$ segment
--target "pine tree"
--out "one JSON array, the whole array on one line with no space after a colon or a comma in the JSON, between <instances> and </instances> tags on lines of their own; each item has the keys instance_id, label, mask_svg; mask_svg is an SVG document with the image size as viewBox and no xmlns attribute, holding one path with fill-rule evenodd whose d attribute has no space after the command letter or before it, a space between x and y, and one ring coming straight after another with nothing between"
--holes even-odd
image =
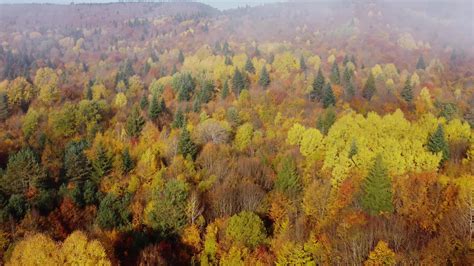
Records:
<instances>
[{"instance_id":1,"label":"pine tree","mask_svg":"<svg viewBox=\"0 0 474 266\"><path fill-rule=\"evenodd\" d=\"M221 94L221 98L224 99L226 99L229 93L228 79L227 81L227 78L224 82Z\"/></svg>"},{"instance_id":2,"label":"pine tree","mask_svg":"<svg viewBox=\"0 0 474 266\"><path fill-rule=\"evenodd\" d=\"M233 63L230 57L228 56L225 57L225 63L224 61L225 65L232 65Z\"/></svg>"},{"instance_id":3,"label":"pine tree","mask_svg":"<svg viewBox=\"0 0 474 266\"><path fill-rule=\"evenodd\" d=\"M353 66L357 66L355 57L356 56L352 55L350 61L355 65Z\"/></svg>"},{"instance_id":4,"label":"pine tree","mask_svg":"<svg viewBox=\"0 0 474 266\"><path fill-rule=\"evenodd\" d=\"M371 72L370 72L369 76L364 87L362 94L364 98L370 101L373 96L374 95L376 90L375 83L375 79Z\"/></svg>"},{"instance_id":5,"label":"pine tree","mask_svg":"<svg viewBox=\"0 0 474 266\"><path fill-rule=\"evenodd\" d=\"M140 113L138 106L134 106L134 107L131 114L127 119L126 124L126 131L129 136L130 137L134 138L138 138L140 135L143 128L145 124L145 120Z\"/></svg>"},{"instance_id":6,"label":"pine tree","mask_svg":"<svg viewBox=\"0 0 474 266\"><path fill-rule=\"evenodd\" d=\"M89 178L91 173L90 164L88 159L84 153L84 151L88 146L86 140L80 141L75 141L68 144L65 150L64 159L64 168L65 176L68 180L76 182L83 182Z\"/></svg>"},{"instance_id":7,"label":"pine tree","mask_svg":"<svg viewBox=\"0 0 474 266\"><path fill-rule=\"evenodd\" d=\"M321 67L318 72L317 76L314 80L312 86L313 89L310 95L311 99L314 100L321 100L323 95L323 88L325 84L325 79L322 72Z\"/></svg>"},{"instance_id":8,"label":"pine tree","mask_svg":"<svg viewBox=\"0 0 474 266\"><path fill-rule=\"evenodd\" d=\"M148 96L145 92L142 96L141 100L140 101L140 108L143 110L145 110L147 107L149 103L148 98Z\"/></svg>"},{"instance_id":9,"label":"pine tree","mask_svg":"<svg viewBox=\"0 0 474 266\"><path fill-rule=\"evenodd\" d=\"M423 55L420 55L419 59L418 60L416 65L416 69L423 69L423 71L426 67L425 61L424 60Z\"/></svg>"},{"instance_id":10,"label":"pine tree","mask_svg":"<svg viewBox=\"0 0 474 266\"><path fill-rule=\"evenodd\" d=\"M350 61L349 56L346 54L344 57L343 61L343 65L346 66L349 61Z\"/></svg>"},{"instance_id":11,"label":"pine tree","mask_svg":"<svg viewBox=\"0 0 474 266\"><path fill-rule=\"evenodd\" d=\"M323 106L324 108L328 108L330 106L334 106L336 102L336 101L331 85L328 83L327 83L324 89L324 93L322 101L323 102Z\"/></svg>"},{"instance_id":12,"label":"pine tree","mask_svg":"<svg viewBox=\"0 0 474 266\"><path fill-rule=\"evenodd\" d=\"M92 100L93 96L92 88L92 84L89 84L86 89L86 95L85 95L87 100Z\"/></svg>"},{"instance_id":13,"label":"pine tree","mask_svg":"<svg viewBox=\"0 0 474 266\"><path fill-rule=\"evenodd\" d=\"M280 164L280 168L278 172L276 181L275 182L275 187L286 194L291 198L296 198L302 189L302 184L301 186L300 180L294 160L290 157L285 157Z\"/></svg>"},{"instance_id":14,"label":"pine tree","mask_svg":"<svg viewBox=\"0 0 474 266\"><path fill-rule=\"evenodd\" d=\"M355 94L355 88L353 79L352 78L346 86L345 89L345 95L347 100L353 99L352 98Z\"/></svg>"},{"instance_id":15,"label":"pine tree","mask_svg":"<svg viewBox=\"0 0 474 266\"><path fill-rule=\"evenodd\" d=\"M130 172L134 167L134 162L132 159L128 147L126 150L125 148L121 155L122 167L122 173L126 174Z\"/></svg>"},{"instance_id":16,"label":"pine tree","mask_svg":"<svg viewBox=\"0 0 474 266\"><path fill-rule=\"evenodd\" d=\"M332 68L331 76L330 78L332 83L336 84L340 84L340 75L339 68L336 61L334 61Z\"/></svg>"},{"instance_id":17,"label":"pine tree","mask_svg":"<svg viewBox=\"0 0 474 266\"><path fill-rule=\"evenodd\" d=\"M401 95L405 101L410 103L413 99L413 93L411 83L409 78L407 78L405 84L405 85L401 92Z\"/></svg>"},{"instance_id":18,"label":"pine tree","mask_svg":"<svg viewBox=\"0 0 474 266\"><path fill-rule=\"evenodd\" d=\"M189 131L185 128L187 127L183 127L178 143L178 153L184 156L185 157L189 156L194 159L197 153L197 147L192 140Z\"/></svg>"},{"instance_id":19,"label":"pine tree","mask_svg":"<svg viewBox=\"0 0 474 266\"><path fill-rule=\"evenodd\" d=\"M440 162L441 163L442 163L449 159L450 155L449 147L447 142L445 138L443 126L439 124L435 132L429 136L428 142L427 144L428 150L434 153L438 153L441 152L442 154L442 158Z\"/></svg>"},{"instance_id":20,"label":"pine tree","mask_svg":"<svg viewBox=\"0 0 474 266\"><path fill-rule=\"evenodd\" d=\"M373 166L370 170L368 175L365 179L362 184L362 195L361 202L363 209L371 215L378 215L384 212L392 213L394 209L392 201L392 187L391 180L389 176L386 168L383 163L382 157L378 155Z\"/></svg>"},{"instance_id":21,"label":"pine tree","mask_svg":"<svg viewBox=\"0 0 474 266\"><path fill-rule=\"evenodd\" d=\"M183 113L181 109L178 109L176 113L173 121L171 126L174 128L180 128L184 127L186 123L184 114Z\"/></svg>"},{"instance_id":22,"label":"pine tree","mask_svg":"<svg viewBox=\"0 0 474 266\"><path fill-rule=\"evenodd\" d=\"M9 113L8 112L8 99L6 94L2 92L1 94L0 92L0 121L5 121L8 117Z\"/></svg>"},{"instance_id":23,"label":"pine tree","mask_svg":"<svg viewBox=\"0 0 474 266\"><path fill-rule=\"evenodd\" d=\"M353 157L354 156L358 153L358 149L357 144L355 140L356 139L353 139L351 145L348 155L348 156L351 160Z\"/></svg>"},{"instance_id":24,"label":"pine tree","mask_svg":"<svg viewBox=\"0 0 474 266\"><path fill-rule=\"evenodd\" d=\"M178 60L180 64L181 63L182 64L184 62L185 58L183 53L182 50L179 50Z\"/></svg>"},{"instance_id":25,"label":"pine tree","mask_svg":"<svg viewBox=\"0 0 474 266\"><path fill-rule=\"evenodd\" d=\"M235 69L232 81L233 89L235 95L238 96L243 89L245 89L245 81L244 77L237 67Z\"/></svg>"},{"instance_id":26,"label":"pine tree","mask_svg":"<svg viewBox=\"0 0 474 266\"><path fill-rule=\"evenodd\" d=\"M151 120L153 120L157 119L159 115L162 111L160 104L156 95L157 94L153 94L148 111L148 115Z\"/></svg>"},{"instance_id":27,"label":"pine tree","mask_svg":"<svg viewBox=\"0 0 474 266\"><path fill-rule=\"evenodd\" d=\"M330 129L335 122L336 120L336 113L334 109L334 107L329 107L324 113L319 116L317 121L316 123L316 127L319 131L325 135L327 135Z\"/></svg>"},{"instance_id":28,"label":"pine tree","mask_svg":"<svg viewBox=\"0 0 474 266\"><path fill-rule=\"evenodd\" d=\"M255 72L255 68L250 58L248 56L245 66L245 70L250 73L254 74Z\"/></svg>"},{"instance_id":29,"label":"pine tree","mask_svg":"<svg viewBox=\"0 0 474 266\"><path fill-rule=\"evenodd\" d=\"M343 84L344 86L348 86L348 85L351 81L352 77L352 73L350 69L346 66L344 69L343 76Z\"/></svg>"},{"instance_id":30,"label":"pine tree","mask_svg":"<svg viewBox=\"0 0 474 266\"><path fill-rule=\"evenodd\" d=\"M307 66L304 59L303 55L301 55L300 60L300 71L301 69L304 73L307 69Z\"/></svg>"},{"instance_id":31,"label":"pine tree","mask_svg":"<svg viewBox=\"0 0 474 266\"><path fill-rule=\"evenodd\" d=\"M108 153L104 146L100 143L97 147L95 156L95 160L92 161L93 173L94 182L99 183L101 178L107 175L111 171L112 167L112 158Z\"/></svg>"},{"instance_id":32,"label":"pine tree","mask_svg":"<svg viewBox=\"0 0 474 266\"><path fill-rule=\"evenodd\" d=\"M263 87L264 88L268 87L268 86L270 83L270 78L265 66L263 66L261 72L260 71L259 85Z\"/></svg>"}]
</instances>

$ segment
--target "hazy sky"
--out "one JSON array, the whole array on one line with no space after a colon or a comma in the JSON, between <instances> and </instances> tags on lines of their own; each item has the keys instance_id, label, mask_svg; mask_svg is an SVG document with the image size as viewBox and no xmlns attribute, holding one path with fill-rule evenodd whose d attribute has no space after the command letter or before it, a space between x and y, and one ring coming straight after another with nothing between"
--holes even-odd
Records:
<instances>
[{"instance_id":1,"label":"hazy sky","mask_svg":"<svg viewBox=\"0 0 474 266\"><path fill-rule=\"evenodd\" d=\"M196 0L196 2L202 2L210 5L217 8L221 9L225 9L248 5L252 6L257 5L264 4L262 3L281 2L285 0ZM118 2L118 0L74 0L76 1L70 0L0 0L0 3L47 3L64 4L68 4L72 2L77 3L93 3L98 2L103 3L114 2Z\"/></svg>"}]
</instances>

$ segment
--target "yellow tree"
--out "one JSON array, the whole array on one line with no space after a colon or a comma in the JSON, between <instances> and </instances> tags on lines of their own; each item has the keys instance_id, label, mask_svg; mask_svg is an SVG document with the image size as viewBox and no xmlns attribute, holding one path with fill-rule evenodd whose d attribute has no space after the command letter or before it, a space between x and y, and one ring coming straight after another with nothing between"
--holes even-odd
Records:
<instances>
[{"instance_id":1,"label":"yellow tree","mask_svg":"<svg viewBox=\"0 0 474 266\"><path fill-rule=\"evenodd\" d=\"M39 98L44 104L49 104L59 99L58 81L59 79L57 74L50 68L41 68L37 70L34 81L35 86L39 89Z\"/></svg>"},{"instance_id":2,"label":"yellow tree","mask_svg":"<svg viewBox=\"0 0 474 266\"><path fill-rule=\"evenodd\" d=\"M87 236L83 232L79 231L76 231L69 235L66 239L62 245L61 249L61 253L63 260L62 264L69 265L94 265L101 266L112 265L107 255L106 251L102 245L98 240L88 240Z\"/></svg>"},{"instance_id":3,"label":"yellow tree","mask_svg":"<svg viewBox=\"0 0 474 266\"><path fill-rule=\"evenodd\" d=\"M374 250L370 252L369 257L364 263L365 266L369 266L390 265L395 265L396 263L395 253L389 248L387 243L381 240L382 241L379 241Z\"/></svg>"},{"instance_id":4,"label":"yellow tree","mask_svg":"<svg viewBox=\"0 0 474 266\"><path fill-rule=\"evenodd\" d=\"M35 234L27 237L16 244L9 261L6 265L61 265L61 258L58 246L53 240L46 236L42 234Z\"/></svg>"}]
</instances>

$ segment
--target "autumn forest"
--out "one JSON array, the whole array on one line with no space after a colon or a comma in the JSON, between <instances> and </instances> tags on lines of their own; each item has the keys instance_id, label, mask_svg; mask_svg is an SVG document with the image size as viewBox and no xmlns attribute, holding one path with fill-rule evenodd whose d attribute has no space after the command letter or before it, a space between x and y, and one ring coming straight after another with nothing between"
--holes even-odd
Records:
<instances>
[{"instance_id":1,"label":"autumn forest","mask_svg":"<svg viewBox=\"0 0 474 266\"><path fill-rule=\"evenodd\" d=\"M313 3L291 2L221 10L197 2L85 4L0 4L0 265L474 265L474 44L472 2L417 1L353 1L339 0Z\"/></svg>"}]
</instances>

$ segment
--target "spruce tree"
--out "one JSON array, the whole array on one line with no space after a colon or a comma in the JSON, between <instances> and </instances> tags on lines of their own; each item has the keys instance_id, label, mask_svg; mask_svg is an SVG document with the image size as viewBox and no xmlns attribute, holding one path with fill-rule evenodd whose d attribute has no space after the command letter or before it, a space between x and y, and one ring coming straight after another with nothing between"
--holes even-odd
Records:
<instances>
[{"instance_id":1,"label":"spruce tree","mask_svg":"<svg viewBox=\"0 0 474 266\"><path fill-rule=\"evenodd\" d=\"M97 147L95 156L95 160L92 161L93 173L94 182L99 183L101 178L107 175L112 169L112 157L108 154L106 148L101 144L100 143Z\"/></svg>"},{"instance_id":2,"label":"spruce tree","mask_svg":"<svg viewBox=\"0 0 474 266\"><path fill-rule=\"evenodd\" d=\"M232 83L234 94L238 97L243 89L245 89L245 80L243 75L239 70L238 68L235 68L234 74L233 76Z\"/></svg>"},{"instance_id":3,"label":"spruce tree","mask_svg":"<svg viewBox=\"0 0 474 266\"><path fill-rule=\"evenodd\" d=\"M350 61L349 56L346 54L344 57L343 61L343 65L346 66L349 61Z\"/></svg>"},{"instance_id":4,"label":"spruce tree","mask_svg":"<svg viewBox=\"0 0 474 266\"><path fill-rule=\"evenodd\" d=\"M331 108L326 109L326 111L318 117L318 119L316 123L316 127L319 131L325 135L327 135L329 130L335 122L336 120L336 113L334 109L334 107L329 107Z\"/></svg>"},{"instance_id":5,"label":"spruce tree","mask_svg":"<svg viewBox=\"0 0 474 266\"><path fill-rule=\"evenodd\" d=\"M128 136L134 138L138 138L140 135L143 128L145 124L145 120L140 113L138 106L134 106L131 115L127 118L126 123L126 132Z\"/></svg>"},{"instance_id":6,"label":"spruce tree","mask_svg":"<svg viewBox=\"0 0 474 266\"><path fill-rule=\"evenodd\" d=\"M413 99L413 93L411 83L409 78L407 78L405 84L405 85L401 92L401 95L406 102L410 103Z\"/></svg>"},{"instance_id":7,"label":"spruce tree","mask_svg":"<svg viewBox=\"0 0 474 266\"><path fill-rule=\"evenodd\" d=\"M6 94L2 92L1 94L0 92L0 121L5 121L8 117L9 113L8 112L8 99Z\"/></svg>"},{"instance_id":8,"label":"spruce tree","mask_svg":"<svg viewBox=\"0 0 474 266\"><path fill-rule=\"evenodd\" d=\"M351 160L353 157L353 156L357 155L358 151L357 143L356 143L355 139L353 139L351 145L348 155L348 156Z\"/></svg>"},{"instance_id":9,"label":"spruce tree","mask_svg":"<svg viewBox=\"0 0 474 266\"><path fill-rule=\"evenodd\" d=\"M386 168L380 155L378 155L373 166L370 170L368 175L365 179L362 184L362 195L361 202L363 209L371 215L378 215L384 212L392 213L394 209L392 201L392 187L391 180L389 176Z\"/></svg>"},{"instance_id":10,"label":"spruce tree","mask_svg":"<svg viewBox=\"0 0 474 266\"><path fill-rule=\"evenodd\" d=\"M145 92L142 96L141 100L140 101L140 108L143 110L145 110L147 107L149 103L148 98L147 92L146 94Z\"/></svg>"},{"instance_id":11,"label":"spruce tree","mask_svg":"<svg viewBox=\"0 0 474 266\"><path fill-rule=\"evenodd\" d=\"M226 56L225 59L224 63L226 64L224 65L232 65L233 63L230 57L228 56Z\"/></svg>"},{"instance_id":12,"label":"spruce tree","mask_svg":"<svg viewBox=\"0 0 474 266\"><path fill-rule=\"evenodd\" d=\"M250 58L248 56L245 66L245 70L250 73L254 74L255 72L255 68Z\"/></svg>"},{"instance_id":13,"label":"spruce tree","mask_svg":"<svg viewBox=\"0 0 474 266\"><path fill-rule=\"evenodd\" d=\"M323 100L322 98L323 106L324 108L328 108L330 106L334 106L336 102L336 100L331 86L328 82L324 88Z\"/></svg>"},{"instance_id":14,"label":"spruce tree","mask_svg":"<svg viewBox=\"0 0 474 266\"><path fill-rule=\"evenodd\" d=\"M336 84L340 84L340 73L339 68L336 61L334 61L332 68L331 74L330 78L332 83Z\"/></svg>"},{"instance_id":15,"label":"spruce tree","mask_svg":"<svg viewBox=\"0 0 474 266\"><path fill-rule=\"evenodd\" d=\"M434 153L438 153L440 152L442 153L442 157L440 163L442 163L449 159L450 155L449 147L447 142L445 138L443 126L439 123L438 126L435 132L429 136L428 142L427 144L428 150Z\"/></svg>"},{"instance_id":16,"label":"spruce tree","mask_svg":"<svg viewBox=\"0 0 474 266\"><path fill-rule=\"evenodd\" d=\"M125 148L121 155L121 159L122 163L121 168L123 174L128 174L134 167L134 163L133 158L132 160L128 147L126 150Z\"/></svg>"},{"instance_id":17,"label":"spruce tree","mask_svg":"<svg viewBox=\"0 0 474 266\"><path fill-rule=\"evenodd\" d=\"M186 123L184 114L181 109L178 109L174 117L174 119L171 126L174 128L180 128L184 127Z\"/></svg>"},{"instance_id":18,"label":"spruce tree","mask_svg":"<svg viewBox=\"0 0 474 266\"><path fill-rule=\"evenodd\" d=\"M179 50L178 60L180 64L181 63L182 64L184 62L185 58L183 53L182 50Z\"/></svg>"},{"instance_id":19,"label":"spruce tree","mask_svg":"<svg viewBox=\"0 0 474 266\"><path fill-rule=\"evenodd\" d=\"M349 67L346 66L344 69L343 76L343 85L345 86L349 86L347 85L351 82L352 76L352 72L349 68Z\"/></svg>"},{"instance_id":20,"label":"spruce tree","mask_svg":"<svg viewBox=\"0 0 474 266\"><path fill-rule=\"evenodd\" d=\"M265 66L263 66L261 72L260 71L259 85L263 87L264 88L268 87L268 86L270 83L270 78Z\"/></svg>"},{"instance_id":21,"label":"spruce tree","mask_svg":"<svg viewBox=\"0 0 474 266\"><path fill-rule=\"evenodd\" d=\"M317 76L314 80L312 85L312 89L313 89L310 95L311 99L315 100L321 100L323 95L323 88L325 84L325 79L322 72L321 67L318 72Z\"/></svg>"},{"instance_id":22,"label":"spruce tree","mask_svg":"<svg viewBox=\"0 0 474 266\"><path fill-rule=\"evenodd\" d=\"M375 79L371 71L362 92L362 96L366 99L370 101L373 96L374 95L376 90L375 83Z\"/></svg>"},{"instance_id":23,"label":"spruce tree","mask_svg":"<svg viewBox=\"0 0 474 266\"><path fill-rule=\"evenodd\" d=\"M178 153L184 156L185 157L189 156L194 159L197 153L197 147L192 140L189 131L185 128L187 127L183 127L178 143Z\"/></svg>"},{"instance_id":24,"label":"spruce tree","mask_svg":"<svg viewBox=\"0 0 474 266\"><path fill-rule=\"evenodd\" d=\"M84 140L80 141L76 141L69 143L66 147L64 157L64 170L66 179L71 181L78 182L83 182L90 177L91 170L89 161L84 152L84 151L88 146L87 142Z\"/></svg>"},{"instance_id":25,"label":"spruce tree","mask_svg":"<svg viewBox=\"0 0 474 266\"><path fill-rule=\"evenodd\" d=\"M353 99L352 98L355 94L355 88L353 79L351 79L347 85L345 87L345 95L347 100Z\"/></svg>"},{"instance_id":26,"label":"spruce tree","mask_svg":"<svg viewBox=\"0 0 474 266\"><path fill-rule=\"evenodd\" d=\"M156 94L153 94L148 111L148 115L151 120L153 120L157 119L162 110L161 109L160 103L158 101Z\"/></svg>"},{"instance_id":27,"label":"spruce tree","mask_svg":"<svg viewBox=\"0 0 474 266\"><path fill-rule=\"evenodd\" d=\"M307 66L304 59L303 55L301 55L300 60L300 71L301 69L304 73L307 69Z\"/></svg>"},{"instance_id":28,"label":"spruce tree","mask_svg":"<svg viewBox=\"0 0 474 266\"><path fill-rule=\"evenodd\" d=\"M425 61L424 60L423 55L419 55L421 56L419 57L416 65L416 69L423 69L423 71L426 67Z\"/></svg>"},{"instance_id":29,"label":"spruce tree","mask_svg":"<svg viewBox=\"0 0 474 266\"><path fill-rule=\"evenodd\" d=\"M229 93L228 79L227 81L227 78L224 82L221 94L221 98L224 99L226 99Z\"/></svg>"}]
</instances>

